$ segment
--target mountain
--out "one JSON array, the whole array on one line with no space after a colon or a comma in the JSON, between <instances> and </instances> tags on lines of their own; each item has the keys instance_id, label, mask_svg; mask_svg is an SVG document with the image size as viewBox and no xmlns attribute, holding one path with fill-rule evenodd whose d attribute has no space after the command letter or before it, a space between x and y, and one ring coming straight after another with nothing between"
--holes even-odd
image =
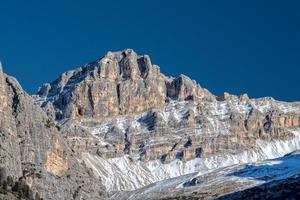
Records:
<instances>
[{"instance_id":1,"label":"mountain","mask_svg":"<svg viewBox=\"0 0 300 200\"><path fill-rule=\"evenodd\" d=\"M51 84L44 84L40 89L38 93L39 98L44 104L50 102L55 109L53 111L57 120L68 118L78 121L89 118L100 121L108 117L115 117L128 114L136 114L141 113L153 108L161 108L167 104L167 101L173 100L183 101L189 99L195 99L200 100L204 98L211 98L212 96L209 92L198 85L187 77L183 75L177 78L167 77L161 73L159 67L152 64L149 56L138 56L131 48L120 52L113 53L109 51L106 56L101 59L86 65L78 69L69 71L63 74Z\"/></svg>"},{"instance_id":2,"label":"mountain","mask_svg":"<svg viewBox=\"0 0 300 200\"><path fill-rule=\"evenodd\" d=\"M14 78L6 75L0 70L0 157L1 155L0 164L0 199L15 199L19 198L30 199L95 199L104 197L104 190L101 181L94 176L86 165L78 160L72 153L61 133L57 128L54 123L46 114L22 88Z\"/></svg>"},{"instance_id":3,"label":"mountain","mask_svg":"<svg viewBox=\"0 0 300 200\"><path fill-rule=\"evenodd\" d=\"M298 151L283 157L270 160L266 160L250 164L240 164L222 168L206 173L198 172L157 182L136 190L135 191L119 192L113 195L112 199L190 199L194 200L199 199L216 199L221 200L244 199L299 199L300 196L299 177L300 168L299 163L300 156Z\"/></svg>"},{"instance_id":4,"label":"mountain","mask_svg":"<svg viewBox=\"0 0 300 200\"><path fill-rule=\"evenodd\" d=\"M0 144L7 150L0 153L8 161L0 162L0 169L15 180L22 180L30 189L31 193L36 193L44 199L166 199L190 199L241 198L265 184L265 189L261 191L262 195L267 195L267 190L273 187L286 186L299 183L295 177L300 171L297 166L289 164L265 170L263 166L291 159L294 165L300 157L295 153L291 156L284 156L300 149L300 102L289 103L278 101L269 97L257 99L251 99L245 94L237 96L226 93L220 96L215 96L187 76L169 77L160 72L160 68L151 62L149 55L140 56L130 48L119 52L108 52L104 57L76 69L64 73L56 80L49 84L43 84L32 98L24 92L14 79L2 73L2 80L0 85L1 115L0 131L5 139ZM43 174L37 178L31 173L27 174L27 162ZM254 174L262 168L266 177L274 177L266 180ZM293 171L284 176L277 172L282 168ZM14 165L14 171L8 171Z\"/></svg>"}]
</instances>

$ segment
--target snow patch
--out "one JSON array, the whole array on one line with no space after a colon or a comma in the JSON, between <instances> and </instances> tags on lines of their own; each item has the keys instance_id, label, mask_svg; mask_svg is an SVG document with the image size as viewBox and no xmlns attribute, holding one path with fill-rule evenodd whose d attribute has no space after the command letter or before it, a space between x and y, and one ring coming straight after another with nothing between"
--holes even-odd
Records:
<instances>
[{"instance_id":1,"label":"snow patch","mask_svg":"<svg viewBox=\"0 0 300 200\"><path fill-rule=\"evenodd\" d=\"M233 165L247 163L251 163L267 159L271 159L283 156L296 150L300 149L300 131L298 130L293 131L296 137L291 140L267 142L261 141L257 141L257 147L256 149L244 151L238 154L234 154L218 155L207 158L198 158L184 162L179 160L175 160L167 164L162 164L159 160L146 162L132 160L127 156L109 159L104 159L87 153L84 157L84 159L90 168L95 169L95 174L101 177L108 191L115 191L134 190L155 182L188 174L198 172L198 176L209 171Z\"/></svg>"}]
</instances>

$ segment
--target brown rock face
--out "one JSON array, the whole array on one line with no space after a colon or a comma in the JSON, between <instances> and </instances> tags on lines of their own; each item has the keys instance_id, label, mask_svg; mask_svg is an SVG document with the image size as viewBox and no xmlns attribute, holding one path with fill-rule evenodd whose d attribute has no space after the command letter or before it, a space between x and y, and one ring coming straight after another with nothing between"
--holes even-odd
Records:
<instances>
[{"instance_id":1,"label":"brown rock face","mask_svg":"<svg viewBox=\"0 0 300 200\"><path fill-rule=\"evenodd\" d=\"M107 117L129 114L135 114L147 111L152 108L162 108L170 99L177 100L212 98L212 95L187 77L181 76L175 79L167 77L160 73L159 67L152 64L149 56L138 56L132 49L128 49L121 52L113 53L109 52L105 57L76 70L70 71L65 73L58 79L51 84L42 85L38 93L40 99L47 98L43 106L47 108L49 101L53 104L56 119L69 118L79 121L85 118L91 117L96 120L101 120Z\"/></svg>"},{"instance_id":2,"label":"brown rock face","mask_svg":"<svg viewBox=\"0 0 300 200\"><path fill-rule=\"evenodd\" d=\"M52 146L51 150L48 154L47 156L47 160L45 164L45 169L46 167L47 172L51 173L54 175L58 176L62 176L68 169L68 165L67 156L65 152L64 151L64 146L58 138L53 138Z\"/></svg>"},{"instance_id":3,"label":"brown rock face","mask_svg":"<svg viewBox=\"0 0 300 200\"><path fill-rule=\"evenodd\" d=\"M90 152L97 151L97 154L104 158L113 158L122 156L127 154L142 161L159 160L163 163L167 163L176 159L187 161L197 158L208 158L212 156L226 154L234 154L251 149L255 149L257 140L272 142L278 140L291 140L295 135L290 131L299 127L299 122L300 108L298 104L289 104L276 101L271 99L266 102L264 99L251 100L247 98L233 96L228 94L228 98L221 101L211 100L207 101L203 100L174 101L162 108L158 109L152 109L141 114L130 114L106 118L103 122L83 121L77 125L80 126L88 132L90 131L101 141L105 142L105 144L87 141L85 142L79 142L78 137L68 137L73 141L72 146L75 152ZM285 111L288 107L290 111Z\"/></svg>"},{"instance_id":4,"label":"brown rock face","mask_svg":"<svg viewBox=\"0 0 300 200\"><path fill-rule=\"evenodd\" d=\"M52 173L52 174L57 176L61 176L66 172L68 168L68 164L66 160L58 155L52 152L48 154L47 159L45 166L47 172Z\"/></svg>"}]
</instances>

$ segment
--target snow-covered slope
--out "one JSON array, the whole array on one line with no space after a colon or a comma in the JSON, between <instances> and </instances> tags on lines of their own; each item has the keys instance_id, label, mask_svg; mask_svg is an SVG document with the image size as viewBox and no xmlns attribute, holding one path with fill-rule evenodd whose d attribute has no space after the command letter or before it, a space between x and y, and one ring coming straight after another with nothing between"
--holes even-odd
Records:
<instances>
[{"instance_id":1,"label":"snow-covered slope","mask_svg":"<svg viewBox=\"0 0 300 200\"><path fill-rule=\"evenodd\" d=\"M86 154L83 157L87 165L95 171L98 176L102 178L104 184L108 191L129 190L133 190L158 181L196 172L200 173L205 173L210 170L243 163L249 163L269 159L277 158L297 150L300 149L300 130L293 131L296 137L290 140L282 141L266 142L258 140L255 149L244 151L238 154L228 154L213 156L206 158L198 158L188 161L175 160L167 164L163 164L158 160L145 162L141 161L133 161L130 157L126 156L108 159L104 159L96 155Z\"/></svg>"},{"instance_id":2,"label":"snow-covered slope","mask_svg":"<svg viewBox=\"0 0 300 200\"><path fill-rule=\"evenodd\" d=\"M111 199L125 199L129 200L142 199L153 199L177 197L178 198L182 196L189 197L210 199L219 197L226 194L243 190L260 185L292 177L296 175L300 175L300 152L297 151L284 157L276 159L262 161L249 164L240 164L214 170L207 171L206 173L194 173L158 182L131 192L119 192L111 196Z\"/></svg>"}]
</instances>

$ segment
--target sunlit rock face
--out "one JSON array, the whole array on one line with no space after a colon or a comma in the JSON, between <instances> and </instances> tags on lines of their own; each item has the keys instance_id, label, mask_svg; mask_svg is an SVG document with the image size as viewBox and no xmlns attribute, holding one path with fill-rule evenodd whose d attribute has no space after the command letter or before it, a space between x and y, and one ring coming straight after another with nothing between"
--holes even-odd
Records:
<instances>
[{"instance_id":1,"label":"sunlit rock face","mask_svg":"<svg viewBox=\"0 0 300 200\"><path fill-rule=\"evenodd\" d=\"M288 119L297 117L300 111L297 105L283 103L272 100L265 102L265 99L243 101L239 97L226 101L200 102L186 101L180 102L174 101L162 109L155 109L135 116L127 115L114 118L109 118L98 124L92 124L88 121L77 125L97 138L98 142L93 153L85 154L84 158L90 167L98 169L95 173L104 179L106 187L110 190L131 190L161 180L200 171L205 171L235 164L252 162L282 156L300 148L299 137L295 131L300 124L290 124ZM286 123L280 124L281 117L285 119ZM270 115L271 121L266 119Z\"/></svg>"},{"instance_id":2,"label":"sunlit rock face","mask_svg":"<svg viewBox=\"0 0 300 200\"><path fill-rule=\"evenodd\" d=\"M44 108L50 101L53 105L56 119L69 118L79 122L84 119L89 118L96 120L100 120L111 117L128 114L137 114L153 108L161 108L167 104L171 99L182 101L186 99L194 99L213 98L210 93L185 76L181 76L177 78L166 77L160 71L159 67L152 64L149 56L138 56L131 48L120 52L113 53L109 52L101 59L74 70L62 74L59 79L50 84L46 84L41 87L38 93L40 100L44 100Z\"/></svg>"},{"instance_id":3,"label":"sunlit rock face","mask_svg":"<svg viewBox=\"0 0 300 200\"><path fill-rule=\"evenodd\" d=\"M158 66L153 64L149 56L140 56L130 49L118 52L109 52L102 58L77 69L64 73L54 83L41 85L37 95L30 97L14 78L4 74L0 66L0 186L9 176L16 183L28 186L28 198L38 199L36 195L44 199L104 199L109 195L111 199L157 199L161 197L172 198L179 196L193 197L194 193L205 188L206 194L202 193L195 197L211 198L213 194L230 199L231 196L223 196L227 192L234 192L241 181L239 178L226 178L232 175L256 174L256 165L264 170L261 178L278 182L278 177L288 180L280 185L294 184L296 180L288 181L300 173L299 167L289 165L298 161L299 154L293 154L289 157L274 162L265 160L281 157L300 148L300 104L277 101L271 98L250 99L247 95L236 96L226 93L220 96L215 96L184 75L175 78L162 75ZM261 183L272 184L268 181L262 182L249 178L240 185L243 190ZM16 194L10 193L11 197L0 194L0 198L12 198ZM218 182L215 186L210 185L209 179ZM242 164L256 162L250 168ZM279 168L266 166L280 163ZM234 173L244 168L240 173Z\"/></svg>"},{"instance_id":4,"label":"sunlit rock face","mask_svg":"<svg viewBox=\"0 0 300 200\"><path fill-rule=\"evenodd\" d=\"M140 56L130 49L119 52L109 52L102 58L77 69L64 73L55 81L50 84L44 84L34 98L59 127L74 155L92 169L95 175L100 178L108 191L133 190L155 182L195 172L200 172L241 163L253 162L270 158L279 157L298 149L299 145L297 131L300 124L300 104L277 101L271 98L251 99L246 95L237 96L226 93L217 97L184 75L174 78L163 75L158 66L153 64L148 55Z\"/></svg>"}]
</instances>

